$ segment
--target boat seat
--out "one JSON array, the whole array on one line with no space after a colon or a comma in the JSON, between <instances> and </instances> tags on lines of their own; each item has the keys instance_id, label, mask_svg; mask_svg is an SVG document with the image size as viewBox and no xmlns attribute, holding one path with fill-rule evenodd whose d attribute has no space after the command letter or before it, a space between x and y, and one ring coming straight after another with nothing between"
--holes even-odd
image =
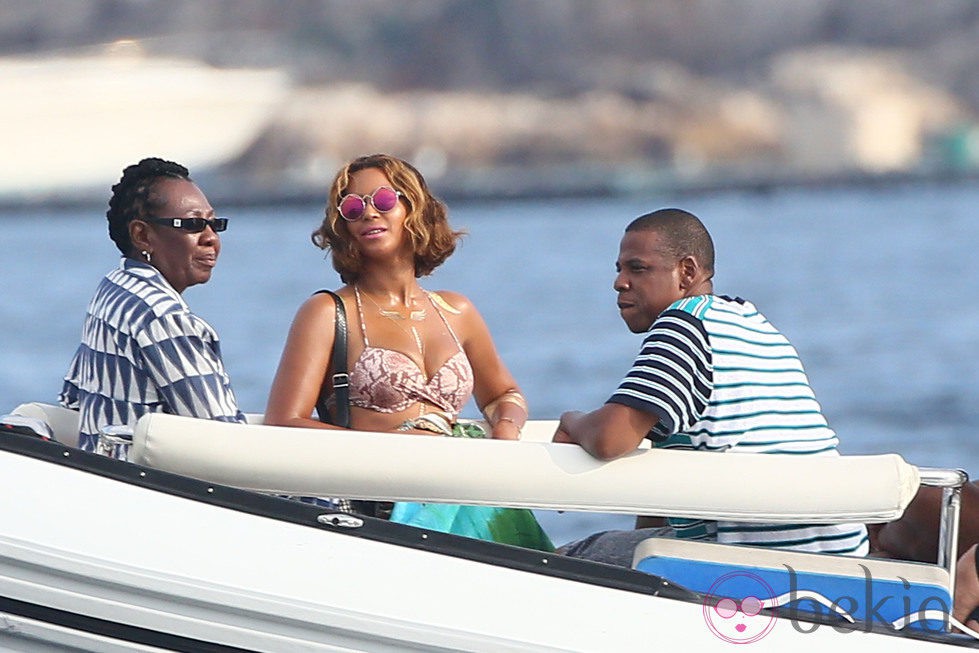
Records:
<instances>
[{"instance_id":1,"label":"boat seat","mask_svg":"<svg viewBox=\"0 0 979 653\"><path fill-rule=\"evenodd\" d=\"M633 566L637 570L658 576L705 595L705 610L710 601L725 597L740 601L749 596L761 599L764 608L773 608L783 616L787 609L806 614L835 615L847 621L886 623L897 629L906 627L933 632L943 632L951 604L949 572L939 565L874 558L801 552L665 538L648 538L635 547Z\"/></svg>"},{"instance_id":2,"label":"boat seat","mask_svg":"<svg viewBox=\"0 0 979 653\"><path fill-rule=\"evenodd\" d=\"M77 447L79 439L79 414L77 410L68 409L58 405L39 402L30 402L19 405L12 410L10 414L39 419L45 422L51 428L55 438L58 442L67 446ZM263 413L246 413L245 416L248 424L261 424L263 419Z\"/></svg>"},{"instance_id":3,"label":"boat seat","mask_svg":"<svg viewBox=\"0 0 979 653\"><path fill-rule=\"evenodd\" d=\"M79 439L79 411L65 408L59 405L36 402L31 402L18 405L10 414L39 419L45 422L51 429L55 438L59 443L72 447L77 447Z\"/></svg>"}]
</instances>

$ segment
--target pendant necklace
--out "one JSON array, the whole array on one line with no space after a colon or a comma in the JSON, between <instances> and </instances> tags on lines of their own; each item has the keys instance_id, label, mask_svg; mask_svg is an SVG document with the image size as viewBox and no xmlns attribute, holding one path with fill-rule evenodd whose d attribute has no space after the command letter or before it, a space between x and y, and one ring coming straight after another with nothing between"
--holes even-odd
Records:
<instances>
[{"instance_id":1,"label":"pendant necklace","mask_svg":"<svg viewBox=\"0 0 979 653\"><path fill-rule=\"evenodd\" d=\"M395 310L389 310L381 309L376 303L371 300L377 306L379 314L389 319L396 321L402 321L406 319L402 314ZM407 319L414 321L422 321L426 318L426 313L425 309L411 310Z\"/></svg>"},{"instance_id":2,"label":"pendant necklace","mask_svg":"<svg viewBox=\"0 0 979 653\"><path fill-rule=\"evenodd\" d=\"M364 294L374 305L377 310L378 314L390 320L400 329L407 334L412 335L424 361L424 350L423 343L417 330L414 324L410 324L410 322L421 322L425 320L427 314L426 309L410 310L407 318L399 312L395 310L388 310L382 309L378 303L366 292ZM354 285L355 294L360 304L360 294L358 286ZM407 319L409 322L408 329L402 323Z\"/></svg>"}]
</instances>

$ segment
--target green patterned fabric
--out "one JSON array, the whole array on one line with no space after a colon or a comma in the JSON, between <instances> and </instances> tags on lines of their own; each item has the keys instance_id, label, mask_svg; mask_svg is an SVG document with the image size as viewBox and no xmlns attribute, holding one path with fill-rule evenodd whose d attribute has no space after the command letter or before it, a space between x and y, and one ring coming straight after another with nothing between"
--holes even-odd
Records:
<instances>
[{"instance_id":1,"label":"green patterned fabric","mask_svg":"<svg viewBox=\"0 0 979 653\"><path fill-rule=\"evenodd\" d=\"M432 503L396 502L390 520L394 522L431 530L540 550L553 553L555 547L537 520L533 512L527 509ZM449 437L480 438L489 437L480 424L469 421L455 422L450 425L440 414L428 414L405 423L408 428L421 428L441 433Z\"/></svg>"},{"instance_id":2,"label":"green patterned fabric","mask_svg":"<svg viewBox=\"0 0 979 653\"><path fill-rule=\"evenodd\" d=\"M451 437L486 438L487 434L483 427L477 422L469 420L451 422L447 413L434 412L422 415L415 419L407 420L400 425L397 430L404 431L415 429L428 431Z\"/></svg>"},{"instance_id":3,"label":"green patterned fabric","mask_svg":"<svg viewBox=\"0 0 979 653\"><path fill-rule=\"evenodd\" d=\"M478 438L485 438L488 436L482 426L474 422L457 422L452 425L451 437Z\"/></svg>"},{"instance_id":4,"label":"green patterned fabric","mask_svg":"<svg viewBox=\"0 0 979 653\"><path fill-rule=\"evenodd\" d=\"M390 521L426 529L550 552L554 551L553 544L538 522L531 510L518 508L427 503L396 502Z\"/></svg>"}]
</instances>

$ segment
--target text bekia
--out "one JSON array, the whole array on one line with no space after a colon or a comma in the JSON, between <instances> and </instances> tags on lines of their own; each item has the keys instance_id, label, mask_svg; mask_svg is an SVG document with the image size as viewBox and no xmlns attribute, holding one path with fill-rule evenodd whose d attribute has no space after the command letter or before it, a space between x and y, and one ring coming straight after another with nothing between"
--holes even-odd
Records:
<instances>
[{"instance_id":1,"label":"text bekia","mask_svg":"<svg viewBox=\"0 0 979 653\"><path fill-rule=\"evenodd\" d=\"M823 623L802 620L808 615L828 617L849 615L854 620L863 622L862 629L866 632L873 630L875 623L899 627L903 624L915 624L924 631L935 633L948 631L950 604L946 597L938 594L924 594L900 575L897 581L883 582L873 577L867 566L859 564L864 573L861 596L842 593L836 598L815 593L812 589L801 586L798 573L790 565L785 565L789 575L789 593L784 605L787 609L781 615L791 620L794 629L802 633L815 632ZM859 628L833 623L832 627L838 632L848 632Z\"/></svg>"}]
</instances>

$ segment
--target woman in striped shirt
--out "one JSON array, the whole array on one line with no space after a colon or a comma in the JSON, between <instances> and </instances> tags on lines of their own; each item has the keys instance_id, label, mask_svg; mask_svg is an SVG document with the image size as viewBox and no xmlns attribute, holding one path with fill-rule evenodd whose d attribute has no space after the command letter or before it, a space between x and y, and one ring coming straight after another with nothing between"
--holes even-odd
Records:
<instances>
[{"instance_id":1,"label":"woman in striped shirt","mask_svg":"<svg viewBox=\"0 0 979 653\"><path fill-rule=\"evenodd\" d=\"M110 236L122 254L120 265L101 280L86 312L80 344L70 364L60 397L61 405L80 411L80 448L94 451L101 428L108 425L134 425L139 416L152 412L163 412L230 422L244 422L222 360L217 333L208 323L190 311L181 294L189 287L209 281L221 249L219 233L227 228L228 219L218 217L183 165L156 158L148 158L126 168L120 181L113 187L107 215Z\"/></svg>"}]
</instances>

